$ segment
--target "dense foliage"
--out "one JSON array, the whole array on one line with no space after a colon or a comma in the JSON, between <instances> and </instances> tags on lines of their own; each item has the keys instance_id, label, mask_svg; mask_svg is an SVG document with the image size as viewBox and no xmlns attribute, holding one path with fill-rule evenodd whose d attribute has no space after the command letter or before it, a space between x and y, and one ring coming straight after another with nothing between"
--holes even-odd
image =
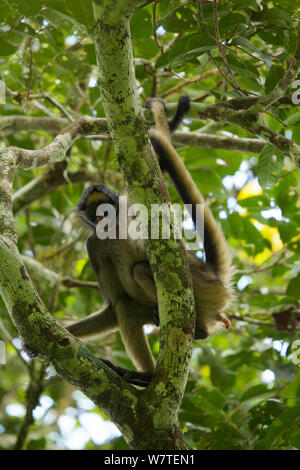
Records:
<instances>
[{"instance_id":1,"label":"dense foliage","mask_svg":"<svg viewBox=\"0 0 300 470\"><path fill-rule=\"evenodd\" d=\"M183 131L203 131L216 136L216 145L203 142L203 147L180 146L180 154L201 192L207 197L215 215L220 221L234 254L236 299L228 314L232 321L232 329L195 345L190 374L179 417L189 447L193 449L300 449L300 350L299 334L300 250L299 171L292 160L269 143L256 152L249 145L244 151L232 149L231 143L217 146L217 137L261 138L265 135L253 135L243 122L240 126L204 118L185 121ZM160 96L168 102L176 102L180 94L187 92L196 103L221 103L227 100L265 95L271 92L283 76L297 46L297 21L299 14L297 2L290 0L231 0L220 2L171 0L167 2L154 2L135 12L131 26L136 76L142 101L151 96ZM0 106L0 130L2 145L36 149L46 146L68 121L84 115L104 117L96 76L96 63L92 34L93 14L91 2L81 0L13 1L0 0L0 75L7 99ZM85 249L86 233L76 217L75 207L85 185L98 180L119 191L123 184L111 143L105 137L77 139L65 160L50 168L28 171L19 169L15 181L15 218L19 250L26 257L33 258L52 272L43 271L41 265L30 271L42 299L55 318L65 324L76 318L81 318L97 310L101 301L100 292L87 286L73 287L72 280L95 282ZM17 338L17 332L8 317L5 306L0 300L0 339L6 343L6 364L0 367L0 448L14 448L18 438L30 449L49 449L59 447L124 449L127 445L121 437L102 443L118 433L109 425L101 424L102 413L88 400L47 368L44 381L39 360L29 359ZM300 113L296 91L299 84L290 84L285 96L294 94L295 100L275 104L263 114L265 126L300 145ZM131 367L118 334L90 341L89 346L99 357L105 357L122 366ZM31 182L39 183L37 193L27 192L23 197L19 190ZM159 350L158 334L155 330L148 336L155 354ZM167 182L172 201L178 202L178 197L172 185ZM31 426L31 411L40 399L40 403ZM43 125L44 117L49 117L49 124Z\"/></svg>"}]
</instances>

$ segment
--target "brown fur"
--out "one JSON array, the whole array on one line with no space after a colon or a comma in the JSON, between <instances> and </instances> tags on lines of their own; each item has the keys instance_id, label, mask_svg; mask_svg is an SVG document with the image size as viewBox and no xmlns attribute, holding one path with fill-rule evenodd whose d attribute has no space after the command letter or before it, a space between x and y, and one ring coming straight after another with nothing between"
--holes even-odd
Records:
<instances>
[{"instance_id":1,"label":"brown fur","mask_svg":"<svg viewBox=\"0 0 300 470\"><path fill-rule=\"evenodd\" d=\"M191 204L193 208L190 214L195 223L195 208L197 204L204 204L204 248L207 262L205 263L197 258L192 253L188 254L192 274L196 307L196 323L199 328L210 333L218 330L221 322L228 327L230 323L222 313L229 304L233 297L231 281L233 272L231 255L226 241L220 226L215 220L209 208L179 156L171 143L171 135L166 130L167 121L164 103L160 100L152 99L149 103L154 116L155 126L150 132L150 139L159 158L161 166L169 173L177 189L182 200L186 204Z\"/></svg>"},{"instance_id":2,"label":"brown fur","mask_svg":"<svg viewBox=\"0 0 300 470\"><path fill-rule=\"evenodd\" d=\"M75 336L82 337L105 333L119 329L127 352L140 373L117 367L107 361L104 361L119 374L134 384L145 386L151 378L155 365L143 328L144 324L156 322L157 299L155 285L142 240L122 239L110 240L99 240L96 234L96 219L95 214L97 203L110 202L118 207L118 195L103 186L93 186L86 190L78 204L82 219L93 230L87 242L87 249L91 264L97 277L101 291L107 302L100 311L68 327ZM196 310L196 335L200 339L217 330L222 323L227 327L231 324L222 313L232 298L231 278L232 274L231 258L227 244L220 227L214 219L209 207L205 204L205 236L204 247L206 256L209 261L205 263L188 251L187 254L192 276ZM194 209L196 204L203 204L204 200L170 141L170 132L166 118L164 103L160 100L150 100L150 106L154 114L156 127L150 131L150 138L153 146L159 157L161 166L169 172L184 203L192 204ZM183 116L178 109L176 115L174 130Z\"/></svg>"}]
</instances>

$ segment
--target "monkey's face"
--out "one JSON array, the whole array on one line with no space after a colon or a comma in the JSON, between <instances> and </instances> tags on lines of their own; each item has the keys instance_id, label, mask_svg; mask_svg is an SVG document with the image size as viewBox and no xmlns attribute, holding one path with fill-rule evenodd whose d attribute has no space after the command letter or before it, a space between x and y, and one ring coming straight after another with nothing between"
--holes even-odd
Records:
<instances>
[{"instance_id":1,"label":"monkey's face","mask_svg":"<svg viewBox=\"0 0 300 470\"><path fill-rule=\"evenodd\" d=\"M119 196L104 185L93 185L86 189L83 193L80 200L77 205L80 212L80 216L83 221L88 225L95 229L97 224L101 218L105 217L105 210L102 216L97 216L97 210L99 206L106 204L113 206L117 215L119 204Z\"/></svg>"}]
</instances>

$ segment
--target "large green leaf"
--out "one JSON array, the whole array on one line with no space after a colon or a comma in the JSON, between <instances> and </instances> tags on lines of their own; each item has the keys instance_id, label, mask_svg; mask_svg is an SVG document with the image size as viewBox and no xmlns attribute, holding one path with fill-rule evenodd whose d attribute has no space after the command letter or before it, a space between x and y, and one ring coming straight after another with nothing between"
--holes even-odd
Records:
<instances>
[{"instance_id":1,"label":"large green leaf","mask_svg":"<svg viewBox=\"0 0 300 470\"><path fill-rule=\"evenodd\" d=\"M283 161L284 157L282 152L277 149L270 144L266 144L263 149L259 157L258 168L258 178L259 182L262 187L270 187L274 185L278 180L282 169Z\"/></svg>"}]
</instances>

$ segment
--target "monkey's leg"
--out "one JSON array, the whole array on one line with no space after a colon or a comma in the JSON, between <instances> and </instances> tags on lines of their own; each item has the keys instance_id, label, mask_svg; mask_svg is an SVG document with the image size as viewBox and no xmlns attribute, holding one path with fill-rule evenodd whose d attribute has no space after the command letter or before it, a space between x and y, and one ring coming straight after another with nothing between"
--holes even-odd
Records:
<instances>
[{"instance_id":1,"label":"monkey's leg","mask_svg":"<svg viewBox=\"0 0 300 470\"><path fill-rule=\"evenodd\" d=\"M108 333L114 331L118 329L118 322L113 307L109 304L105 304L100 310L79 321L72 324L66 327L69 332L75 336L82 338L92 336L99 334L103 334Z\"/></svg>"},{"instance_id":2,"label":"monkey's leg","mask_svg":"<svg viewBox=\"0 0 300 470\"><path fill-rule=\"evenodd\" d=\"M119 329L117 318L111 304L105 304L100 311L98 311L91 315L65 328L70 332L70 333L77 337L89 337L98 334L102 334L114 331ZM137 386L145 387L151 382L152 374L145 374L116 366L107 360L100 358L102 362L109 366L113 370L127 381ZM145 314L147 320L151 313L152 316L152 310L148 308L149 313L146 306L146 312ZM142 321L140 317L138 321Z\"/></svg>"},{"instance_id":3,"label":"monkey's leg","mask_svg":"<svg viewBox=\"0 0 300 470\"><path fill-rule=\"evenodd\" d=\"M148 342L139 318L143 314L144 306L126 297L118 298L115 308L122 339L127 352L137 369L143 372L152 373L155 368L155 364Z\"/></svg>"}]
</instances>

